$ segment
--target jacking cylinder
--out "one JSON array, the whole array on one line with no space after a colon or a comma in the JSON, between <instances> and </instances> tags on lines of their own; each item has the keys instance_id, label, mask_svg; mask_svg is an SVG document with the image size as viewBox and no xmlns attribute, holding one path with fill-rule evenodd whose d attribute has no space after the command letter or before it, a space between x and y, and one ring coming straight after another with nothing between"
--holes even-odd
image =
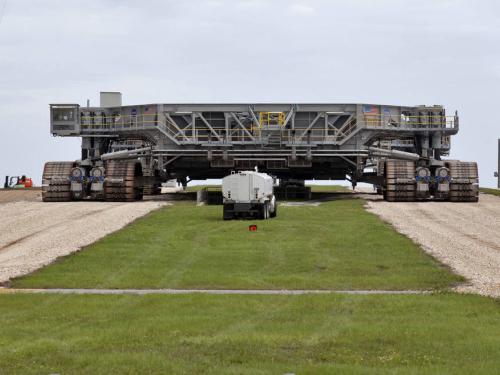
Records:
<instances>
[{"instance_id":1,"label":"jacking cylinder","mask_svg":"<svg viewBox=\"0 0 500 375\"><path fill-rule=\"evenodd\" d=\"M417 184L416 189L416 194L417 198L428 198L430 195L430 190L431 174L429 169L425 167L418 167L416 170L416 175L415 179Z\"/></svg>"},{"instance_id":2,"label":"jacking cylinder","mask_svg":"<svg viewBox=\"0 0 500 375\"><path fill-rule=\"evenodd\" d=\"M91 184L91 197L94 199L104 199L104 191L105 171L105 167L93 167L90 172L89 180Z\"/></svg>"},{"instance_id":3,"label":"jacking cylinder","mask_svg":"<svg viewBox=\"0 0 500 375\"><path fill-rule=\"evenodd\" d=\"M435 172L435 184L436 182L435 191L435 198L440 199L447 199L449 196L450 188L450 184L451 178L449 169L444 167L438 167Z\"/></svg>"},{"instance_id":4,"label":"jacking cylinder","mask_svg":"<svg viewBox=\"0 0 500 375\"><path fill-rule=\"evenodd\" d=\"M76 167L71 170L70 179L71 184L70 188L71 194L73 199L83 199L85 193L86 173L85 169L80 167Z\"/></svg>"}]
</instances>

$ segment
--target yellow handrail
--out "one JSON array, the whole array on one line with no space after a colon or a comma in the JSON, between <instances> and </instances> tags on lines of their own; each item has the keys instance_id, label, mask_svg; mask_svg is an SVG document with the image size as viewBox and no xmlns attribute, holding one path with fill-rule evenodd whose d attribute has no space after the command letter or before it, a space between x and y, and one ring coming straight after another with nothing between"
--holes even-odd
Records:
<instances>
[{"instance_id":1,"label":"yellow handrail","mask_svg":"<svg viewBox=\"0 0 500 375\"><path fill-rule=\"evenodd\" d=\"M259 115L259 127L273 125L283 126L285 122L285 113L283 112L260 112Z\"/></svg>"}]
</instances>

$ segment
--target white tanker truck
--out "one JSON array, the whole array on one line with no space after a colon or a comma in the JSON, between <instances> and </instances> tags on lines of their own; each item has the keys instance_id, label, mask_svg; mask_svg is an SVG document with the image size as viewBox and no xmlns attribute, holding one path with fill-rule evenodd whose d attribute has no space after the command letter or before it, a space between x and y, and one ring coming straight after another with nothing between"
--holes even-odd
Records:
<instances>
[{"instance_id":1,"label":"white tanker truck","mask_svg":"<svg viewBox=\"0 0 500 375\"><path fill-rule=\"evenodd\" d=\"M222 179L223 209L223 216L224 220L228 220L238 218L251 218L264 219L276 217L277 213L277 203L273 191L274 179L267 174L254 171L240 171L234 172Z\"/></svg>"}]
</instances>

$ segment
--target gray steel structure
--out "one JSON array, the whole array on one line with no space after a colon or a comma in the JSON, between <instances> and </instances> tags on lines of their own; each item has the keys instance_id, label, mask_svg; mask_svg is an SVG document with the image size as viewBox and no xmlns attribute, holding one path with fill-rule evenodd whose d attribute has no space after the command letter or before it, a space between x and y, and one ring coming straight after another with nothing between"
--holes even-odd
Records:
<instances>
[{"instance_id":1,"label":"gray steel structure","mask_svg":"<svg viewBox=\"0 0 500 375\"><path fill-rule=\"evenodd\" d=\"M140 180L148 193L154 192L159 183L168 179L177 179L184 184L190 179L220 178L235 170L255 168L284 180L325 179L349 179L355 187L357 182L372 182L381 192L387 191L387 173L384 167L387 160L404 160L415 164L411 177L418 192L418 178L415 174L417 167L427 168L429 177L433 177L437 168L447 168L441 157L448 155L450 148L450 137L459 131L459 115L447 116L442 106L400 106L367 104L305 103L301 104L273 103L249 104L156 104L117 106L108 106L107 103L121 104L121 94L105 93L100 107L82 107L77 104L50 104L51 132L54 136L82 137L82 158L74 165L89 175L90 168L101 168L107 181L106 164L111 161L128 160L140 161L142 171ZM433 186L430 182L428 192L421 197L436 196ZM45 183L48 187L51 177L49 172Z\"/></svg>"}]
</instances>

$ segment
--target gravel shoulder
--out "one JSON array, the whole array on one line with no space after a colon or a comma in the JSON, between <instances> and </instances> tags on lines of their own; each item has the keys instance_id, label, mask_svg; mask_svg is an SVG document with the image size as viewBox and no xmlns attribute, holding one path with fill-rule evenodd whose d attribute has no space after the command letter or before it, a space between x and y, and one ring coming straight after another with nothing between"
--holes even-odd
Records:
<instances>
[{"instance_id":1,"label":"gravel shoulder","mask_svg":"<svg viewBox=\"0 0 500 375\"><path fill-rule=\"evenodd\" d=\"M0 201L0 282L5 282L11 278L24 275L53 262L56 258L67 255L78 250L119 229L138 218L168 203L158 202L117 203L113 202L75 202L45 203L38 201Z\"/></svg>"},{"instance_id":2,"label":"gravel shoulder","mask_svg":"<svg viewBox=\"0 0 500 375\"><path fill-rule=\"evenodd\" d=\"M360 195L367 200L367 209L389 223L399 232L409 237L419 244L428 253L444 264L450 267L457 273L465 277L470 283L456 287L456 291L475 293L496 297L500 297L500 197L481 193L479 203L423 202L403 202L393 203L383 201L373 195L364 194Z\"/></svg>"},{"instance_id":3,"label":"gravel shoulder","mask_svg":"<svg viewBox=\"0 0 500 375\"><path fill-rule=\"evenodd\" d=\"M41 201L41 195L42 193L40 188L33 188L31 189L0 189L0 204L3 203L19 201Z\"/></svg>"}]
</instances>

